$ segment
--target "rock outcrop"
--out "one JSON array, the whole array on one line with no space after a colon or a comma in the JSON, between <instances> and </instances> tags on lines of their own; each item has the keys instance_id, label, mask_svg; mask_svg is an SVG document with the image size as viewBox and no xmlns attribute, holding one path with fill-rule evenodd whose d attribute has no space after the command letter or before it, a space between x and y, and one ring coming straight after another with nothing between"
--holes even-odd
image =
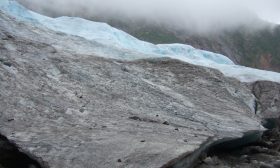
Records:
<instances>
[{"instance_id":1,"label":"rock outcrop","mask_svg":"<svg viewBox=\"0 0 280 168\"><path fill-rule=\"evenodd\" d=\"M35 162L47 164L40 167L71 167L75 168L86 167L102 168L113 167L149 168L160 167L191 167L202 152L214 142L221 142L242 137L245 133L254 131L258 134L265 129L261 125L261 119L255 115L255 98L250 89L244 84L236 80L223 76L219 71L166 58L129 61L101 58L93 53L86 55L78 52L83 48L98 47L97 44L78 37L70 36L43 28L32 26L0 12L0 133L18 146L16 150L25 151L35 156L31 159L41 158Z\"/></svg>"},{"instance_id":2,"label":"rock outcrop","mask_svg":"<svg viewBox=\"0 0 280 168\"><path fill-rule=\"evenodd\" d=\"M219 148L219 145L212 149L214 150L208 152L207 157L201 158L201 162L197 166L197 168L209 168L213 167L218 168L231 167L248 168L263 167L278 168L280 165L280 111L279 101L280 87L279 83L276 83L268 81L258 81L248 85L251 89L256 98L255 107L256 115L263 119L263 124L268 130L264 132L260 139L254 142L248 144L244 146L234 146L237 148L224 149L226 148ZM229 145L229 142L226 143Z\"/></svg>"},{"instance_id":3,"label":"rock outcrop","mask_svg":"<svg viewBox=\"0 0 280 168\"><path fill-rule=\"evenodd\" d=\"M280 84L278 83L267 81L257 81L252 84L252 91L258 101L257 112L262 118L278 118L280 115Z\"/></svg>"}]
</instances>

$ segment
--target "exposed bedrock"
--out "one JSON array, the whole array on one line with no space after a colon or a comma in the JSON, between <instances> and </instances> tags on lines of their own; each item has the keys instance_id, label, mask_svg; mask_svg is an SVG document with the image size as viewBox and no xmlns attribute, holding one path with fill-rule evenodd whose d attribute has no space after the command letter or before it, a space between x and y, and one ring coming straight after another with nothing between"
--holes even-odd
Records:
<instances>
[{"instance_id":1,"label":"exposed bedrock","mask_svg":"<svg viewBox=\"0 0 280 168\"><path fill-rule=\"evenodd\" d=\"M280 84L268 81L258 81L249 85L255 97L256 97L255 108L256 115L263 119L262 120L263 126L269 130L263 132L257 131L247 135L242 138L235 139L231 140L225 140L225 142L219 143L219 141L216 142L206 150L205 149L206 154L201 156L201 161L196 168L213 167L233 167L246 168L265 167L276 168L280 167L280 109L279 98L280 88Z\"/></svg>"},{"instance_id":2,"label":"exposed bedrock","mask_svg":"<svg viewBox=\"0 0 280 168\"><path fill-rule=\"evenodd\" d=\"M280 84L278 83L267 81L258 81L252 84L251 85L252 91L255 96L257 99L258 105L257 114L263 118L278 118L280 115Z\"/></svg>"},{"instance_id":3,"label":"exposed bedrock","mask_svg":"<svg viewBox=\"0 0 280 168\"><path fill-rule=\"evenodd\" d=\"M192 166L199 155L214 142L242 138L244 134L253 131L260 132L264 130L261 124L261 118L255 115L255 97L246 85L234 79L224 77L219 71L166 58L131 61L124 61L102 58L94 54L87 55L69 52L68 47L80 46L86 48L95 47L97 43L91 43L81 38L71 36L32 26L21 22L0 12L0 128L0 132L11 141L17 144L17 148L32 154L48 163L51 168L106 168L111 167L128 168L185 167Z\"/></svg>"}]
</instances>

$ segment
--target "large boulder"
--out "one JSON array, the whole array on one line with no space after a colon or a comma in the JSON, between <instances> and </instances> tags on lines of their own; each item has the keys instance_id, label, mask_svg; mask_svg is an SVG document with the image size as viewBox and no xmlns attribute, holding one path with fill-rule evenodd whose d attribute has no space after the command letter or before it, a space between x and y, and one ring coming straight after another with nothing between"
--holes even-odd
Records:
<instances>
[{"instance_id":1,"label":"large boulder","mask_svg":"<svg viewBox=\"0 0 280 168\"><path fill-rule=\"evenodd\" d=\"M242 137L245 133L254 131L259 132L263 130L260 119L255 115L254 106L255 98L248 87L236 80L224 77L219 71L170 59L153 59L133 61L123 61L98 57L93 53L88 55L69 52L71 45L80 49L87 47L96 47L96 43L91 43L83 39L28 25L0 12L0 131L3 136L14 142L21 151L25 151L43 159L49 166L54 168L71 167L75 168L86 167L104 168L113 167L128 167L132 168L155 167L186 167L191 166L196 157L209 145L215 141Z\"/></svg>"},{"instance_id":2,"label":"large boulder","mask_svg":"<svg viewBox=\"0 0 280 168\"><path fill-rule=\"evenodd\" d=\"M266 128L270 129L275 128L275 127L280 128L280 84L278 83L273 82L269 81L259 81L252 83L250 86L252 90L252 92L256 98L256 103L255 110L256 108L256 113L259 117L263 119L263 124Z\"/></svg>"}]
</instances>

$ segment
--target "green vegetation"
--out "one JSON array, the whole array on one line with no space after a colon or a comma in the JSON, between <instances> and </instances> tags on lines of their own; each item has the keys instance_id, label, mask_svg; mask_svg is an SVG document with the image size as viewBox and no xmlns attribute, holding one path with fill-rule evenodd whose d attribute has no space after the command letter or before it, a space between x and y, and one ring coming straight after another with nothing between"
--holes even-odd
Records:
<instances>
[{"instance_id":1,"label":"green vegetation","mask_svg":"<svg viewBox=\"0 0 280 168\"><path fill-rule=\"evenodd\" d=\"M92 20L102 21L106 22L114 27L118 28L134 36L139 39L150 42L155 44L170 43L185 43L201 49L208 50L214 52L223 54L227 56L238 63L242 65L250 67L276 71L280 72L280 26L273 29L265 29L257 31L252 32L250 28L241 27L235 30L208 35L199 35L191 34L187 32L183 32L177 33L174 29L159 25L155 23L154 24L148 23L144 21L138 21L127 19L118 19L104 20L96 18Z\"/></svg>"},{"instance_id":2,"label":"green vegetation","mask_svg":"<svg viewBox=\"0 0 280 168\"><path fill-rule=\"evenodd\" d=\"M273 30L265 29L252 33L247 33L244 31L238 31L231 33L228 34L233 43L235 48L239 51L243 57L242 56L240 64L247 66L259 68L266 68L268 67L263 67L264 65L265 64L275 70L280 70L280 27L278 27ZM267 62L261 62L265 60Z\"/></svg>"},{"instance_id":3,"label":"green vegetation","mask_svg":"<svg viewBox=\"0 0 280 168\"><path fill-rule=\"evenodd\" d=\"M221 34L217 35L217 37L205 37L197 36L193 35L189 38L187 43L190 42L190 45L215 52L221 53L230 56L229 54L236 55L240 56L238 63L242 65L250 67L276 71L280 72L280 27L278 27L273 30L267 29L260 30L255 32L249 32L243 29L235 31L228 32ZM154 43L184 43L184 41L177 37L177 36L170 32L159 29L158 30L145 28L147 29L140 29L131 33L131 34L140 39ZM222 49L216 46L222 46L225 45L231 49L230 54L226 53Z\"/></svg>"}]
</instances>

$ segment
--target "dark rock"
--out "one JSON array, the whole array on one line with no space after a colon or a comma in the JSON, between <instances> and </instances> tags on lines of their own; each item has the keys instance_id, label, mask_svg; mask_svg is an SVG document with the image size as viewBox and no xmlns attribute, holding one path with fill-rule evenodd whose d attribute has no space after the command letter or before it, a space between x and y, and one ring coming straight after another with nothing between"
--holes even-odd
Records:
<instances>
[{"instance_id":1,"label":"dark rock","mask_svg":"<svg viewBox=\"0 0 280 168\"><path fill-rule=\"evenodd\" d=\"M6 66L11 67L12 65L12 63L5 61L2 63Z\"/></svg>"},{"instance_id":2,"label":"dark rock","mask_svg":"<svg viewBox=\"0 0 280 168\"><path fill-rule=\"evenodd\" d=\"M140 117L136 116L132 116L128 118L134 120L142 121L142 119Z\"/></svg>"},{"instance_id":3,"label":"dark rock","mask_svg":"<svg viewBox=\"0 0 280 168\"><path fill-rule=\"evenodd\" d=\"M20 149L19 149L17 145L11 142L5 137L2 135L0 135L0 167L3 166L3 168L30 168L31 164L34 168L43 168L43 166L37 160L37 158L32 158L34 157L27 153L25 153Z\"/></svg>"},{"instance_id":4,"label":"dark rock","mask_svg":"<svg viewBox=\"0 0 280 168\"><path fill-rule=\"evenodd\" d=\"M248 159L248 155L243 155L239 158L242 160L247 160Z\"/></svg>"},{"instance_id":5,"label":"dark rock","mask_svg":"<svg viewBox=\"0 0 280 168\"><path fill-rule=\"evenodd\" d=\"M121 70L125 72L129 72L130 71L126 68L128 67L122 66L121 66Z\"/></svg>"},{"instance_id":6,"label":"dark rock","mask_svg":"<svg viewBox=\"0 0 280 168\"><path fill-rule=\"evenodd\" d=\"M280 168L280 160L276 161L273 163L273 164L275 168Z\"/></svg>"},{"instance_id":7,"label":"dark rock","mask_svg":"<svg viewBox=\"0 0 280 168\"><path fill-rule=\"evenodd\" d=\"M253 83L251 87L252 87L252 91L255 96L257 99L259 104L258 114L259 115L263 118L276 118L280 117L280 100L279 102L280 96L280 84L278 83L267 81L258 81L254 83ZM280 119L279 121L279 126L280 124Z\"/></svg>"},{"instance_id":8,"label":"dark rock","mask_svg":"<svg viewBox=\"0 0 280 168\"><path fill-rule=\"evenodd\" d=\"M8 122L14 121L14 119L12 118L7 120L9 121Z\"/></svg>"},{"instance_id":9,"label":"dark rock","mask_svg":"<svg viewBox=\"0 0 280 168\"><path fill-rule=\"evenodd\" d=\"M168 125L169 125L169 122L165 121L161 124Z\"/></svg>"},{"instance_id":10,"label":"dark rock","mask_svg":"<svg viewBox=\"0 0 280 168\"><path fill-rule=\"evenodd\" d=\"M274 166L273 165L262 162L260 164L260 168L274 168Z\"/></svg>"}]
</instances>

